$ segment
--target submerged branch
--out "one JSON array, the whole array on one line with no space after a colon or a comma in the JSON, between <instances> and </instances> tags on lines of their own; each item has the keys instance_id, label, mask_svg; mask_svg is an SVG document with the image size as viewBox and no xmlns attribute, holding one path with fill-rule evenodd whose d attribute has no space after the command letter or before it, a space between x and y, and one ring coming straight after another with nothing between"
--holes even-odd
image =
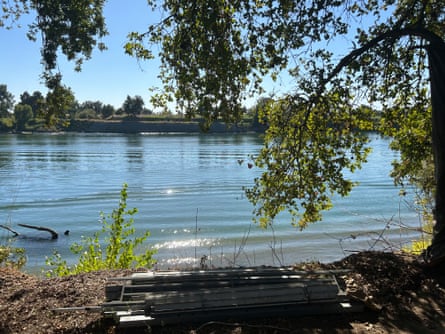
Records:
<instances>
[{"instance_id":1,"label":"submerged branch","mask_svg":"<svg viewBox=\"0 0 445 334\"><path fill-rule=\"evenodd\" d=\"M20 236L20 233L19 233L11 228L11 227L4 225L0 224L0 227L7 230L15 235L13 236L15 237Z\"/></svg>"},{"instance_id":2,"label":"submerged branch","mask_svg":"<svg viewBox=\"0 0 445 334\"><path fill-rule=\"evenodd\" d=\"M25 224L18 224L19 226L27 228L39 230L48 232L51 234L51 238L53 239L57 239L58 237L58 233L51 229L46 227L37 226Z\"/></svg>"}]
</instances>

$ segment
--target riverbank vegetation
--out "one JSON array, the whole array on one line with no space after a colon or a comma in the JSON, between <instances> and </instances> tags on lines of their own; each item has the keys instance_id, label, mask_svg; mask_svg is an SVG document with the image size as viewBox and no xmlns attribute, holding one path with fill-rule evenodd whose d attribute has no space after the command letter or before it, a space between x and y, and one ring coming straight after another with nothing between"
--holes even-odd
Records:
<instances>
[{"instance_id":1,"label":"riverbank vegetation","mask_svg":"<svg viewBox=\"0 0 445 334\"><path fill-rule=\"evenodd\" d=\"M181 113L174 113L168 110L158 113L146 108L143 99L139 96L127 96L120 109L101 101L88 101L80 102L75 99L74 93L69 90L69 98L65 99L66 105L66 111L64 117L60 117L49 124L45 115L47 99L40 91L36 91L31 94L26 91L21 94L18 100L8 91L6 84L0 84L0 132L14 132L18 133L55 131L76 132L114 132L127 133L150 132L201 132L215 129L210 124L207 129L205 117L197 116L190 118ZM269 98L260 98L252 107L244 109L242 118L234 124L228 124L224 125L226 132L247 132L247 131L264 133L268 127L269 122L264 111L267 106L276 100ZM363 113L369 116L370 124L365 130L377 131L380 120L380 113L368 106L362 105L358 107L357 113ZM161 128L154 128L149 125L161 125L166 123L171 127ZM220 125L218 132L222 132L223 124L220 119L213 122ZM191 131L188 126L192 124L196 125ZM139 123L139 127L132 127L135 123Z\"/></svg>"},{"instance_id":2,"label":"riverbank vegetation","mask_svg":"<svg viewBox=\"0 0 445 334\"><path fill-rule=\"evenodd\" d=\"M119 206L107 217L102 212L100 219L102 226L101 230L92 236L84 236L80 243L75 243L70 248L73 254L78 255L78 262L73 265L66 262L59 253L55 252L52 256L47 259L46 263L50 268L47 272L47 276L63 276L91 272L91 271L125 269L151 268L155 262L153 256L157 251L145 243L150 234L149 230L144 232L138 236L135 236L136 231L133 225L135 221L133 217L137 212L137 208L127 209L127 184L124 184L120 194Z\"/></svg>"},{"instance_id":3,"label":"riverbank vegetation","mask_svg":"<svg viewBox=\"0 0 445 334\"><path fill-rule=\"evenodd\" d=\"M25 249L15 247L11 244L0 244L0 267L9 267L14 268L20 270L26 263L26 254Z\"/></svg>"},{"instance_id":4,"label":"riverbank vegetation","mask_svg":"<svg viewBox=\"0 0 445 334\"><path fill-rule=\"evenodd\" d=\"M83 236L81 242L72 244L70 248L71 252L78 257L77 263L68 263L57 251L45 261L48 268L41 268L48 277L57 276L65 276L103 270L120 270L141 268L150 269L155 263L153 256L157 251L146 242L151 233L147 230L142 232L135 229L133 216L138 212L137 208L127 209L127 202L128 195L127 191L128 185L124 184L121 190L118 207L108 215L101 213L100 218L101 228L91 236ZM13 268L19 270L26 264L26 253L25 249L14 247L12 238L10 242L0 245L0 267Z\"/></svg>"},{"instance_id":5,"label":"riverbank vegetation","mask_svg":"<svg viewBox=\"0 0 445 334\"><path fill-rule=\"evenodd\" d=\"M171 112L155 113L144 107L144 102L140 96L127 97L120 108L98 101L86 101L81 103L72 98L64 116L59 117L49 124L45 117L46 99L39 90L31 94L24 92L17 103L14 103L14 97L7 90L7 85L0 85L0 132L29 132L62 131L85 132L93 131L98 132L115 132L130 133L145 132L151 132L150 125L156 124L160 129L153 132L188 132L187 125L194 124L193 132L203 132L204 117L197 117L190 119L181 114L175 114ZM236 124L236 132L249 131L264 132L266 126L258 121L258 106L246 110L242 120ZM176 129L167 128L163 131L162 124L177 125ZM128 125L132 123L139 123L140 127L132 130ZM226 126L227 132L231 132L231 126ZM148 130L144 131L144 124Z\"/></svg>"}]
</instances>

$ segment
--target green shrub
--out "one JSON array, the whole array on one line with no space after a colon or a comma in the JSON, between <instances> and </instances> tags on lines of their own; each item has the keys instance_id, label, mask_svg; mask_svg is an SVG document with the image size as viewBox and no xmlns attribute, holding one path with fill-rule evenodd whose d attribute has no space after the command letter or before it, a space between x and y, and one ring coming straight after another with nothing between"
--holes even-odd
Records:
<instances>
[{"instance_id":1,"label":"green shrub","mask_svg":"<svg viewBox=\"0 0 445 334\"><path fill-rule=\"evenodd\" d=\"M434 218L432 208L432 197L422 196L424 197L418 196L418 199L416 201L417 206L417 210L421 217L422 225L420 229L420 237L414 240L408 245L402 248L403 251L415 255L419 255L431 245L433 233L434 223Z\"/></svg>"},{"instance_id":2,"label":"green shrub","mask_svg":"<svg viewBox=\"0 0 445 334\"><path fill-rule=\"evenodd\" d=\"M97 119L98 117L97 113L94 110L90 109L85 109L76 113L76 118L79 119Z\"/></svg>"},{"instance_id":3,"label":"green shrub","mask_svg":"<svg viewBox=\"0 0 445 334\"><path fill-rule=\"evenodd\" d=\"M9 118L0 118L0 131L9 131L13 129L14 125L14 119L11 117L7 117Z\"/></svg>"},{"instance_id":4,"label":"green shrub","mask_svg":"<svg viewBox=\"0 0 445 334\"><path fill-rule=\"evenodd\" d=\"M0 266L5 267L13 267L18 269L22 268L25 264L26 263L26 259L25 250L22 248L17 248L6 245L0 245Z\"/></svg>"},{"instance_id":5,"label":"green shrub","mask_svg":"<svg viewBox=\"0 0 445 334\"><path fill-rule=\"evenodd\" d=\"M46 263L53 268L47 272L47 276L62 276L100 270L115 269L149 268L153 266L155 262L153 256L156 252L156 250L149 248L139 255L134 252L140 247L151 233L147 230L141 237L133 237L136 231L133 225L134 222L133 215L137 213L137 208L127 209L127 184L124 184L122 190L118 208L113 210L112 214L107 216L112 222L107 221L105 215L101 213L100 220L102 224L102 228L100 232L96 232L92 237L83 237L80 243L74 243L70 248L72 253L79 255L78 263L72 267L68 266L66 261L56 252L47 259ZM102 244L107 245L104 250ZM125 216L129 216L128 220Z\"/></svg>"},{"instance_id":6,"label":"green shrub","mask_svg":"<svg viewBox=\"0 0 445 334\"><path fill-rule=\"evenodd\" d=\"M414 240L408 245L402 248L404 252L416 255L420 255L423 251L427 249L427 247L431 245L433 232L433 223L430 221L423 223L421 234L419 238Z\"/></svg>"}]
</instances>

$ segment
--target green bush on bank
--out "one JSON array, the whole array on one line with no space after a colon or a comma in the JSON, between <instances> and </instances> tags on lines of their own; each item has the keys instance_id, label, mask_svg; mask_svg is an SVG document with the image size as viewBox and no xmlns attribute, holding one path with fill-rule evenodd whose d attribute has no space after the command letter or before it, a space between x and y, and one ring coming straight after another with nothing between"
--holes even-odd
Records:
<instances>
[{"instance_id":1,"label":"green bush on bank","mask_svg":"<svg viewBox=\"0 0 445 334\"><path fill-rule=\"evenodd\" d=\"M12 267L17 269L21 269L25 264L26 263L26 259L25 250L21 248L12 247L8 245L0 245L0 267Z\"/></svg>"},{"instance_id":2,"label":"green bush on bank","mask_svg":"<svg viewBox=\"0 0 445 334\"><path fill-rule=\"evenodd\" d=\"M69 248L73 254L79 255L78 263L73 266L68 266L66 260L65 261L57 251L52 256L47 258L46 264L52 267L47 273L47 276L63 276L100 270L117 269L150 268L156 263L153 257L157 250L150 248L146 248L145 252L141 254L135 254L136 251L150 235L150 231L146 231L141 237L134 237L135 232L133 215L137 213L137 208L127 209L127 184L124 184L120 194L120 199L118 208L113 210L112 214L106 217L111 219L111 223L108 222L104 214L101 213L100 220L102 224L102 229L91 237L83 237L80 243L75 243ZM106 244L105 250L103 244Z\"/></svg>"},{"instance_id":3,"label":"green bush on bank","mask_svg":"<svg viewBox=\"0 0 445 334\"><path fill-rule=\"evenodd\" d=\"M9 117L10 118L0 118L0 131L4 131L5 132L13 130L14 125L14 121L13 118Z\"/></svg>"},{"instance_id":4,"label":"green bush on bank","mask_svg":"<svg viewBox=\"0 0 445 334\"><path fill-rule=\"evenodd\" d=\"M432 240L434 224L434 219L433 215L431 211L423 211L422 216L422 224L419 238L412 240L410 244L402 248L403 251L411 254L418 255L422 254L431 244Z\"/></svg>"}]
</instances>

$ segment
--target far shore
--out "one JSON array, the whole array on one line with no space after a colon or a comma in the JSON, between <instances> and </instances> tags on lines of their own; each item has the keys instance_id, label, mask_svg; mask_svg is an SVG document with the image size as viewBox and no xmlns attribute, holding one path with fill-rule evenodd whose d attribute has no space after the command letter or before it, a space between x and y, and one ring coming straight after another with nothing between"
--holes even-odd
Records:
<instances>
[{"instance_id":1,"label":"far shore","mask_svg":"<svg viewBox=\"0 0 445 334\"><path fill-rule=\"evenodd\" d=\"M223 122L219 121L214 122L207 131L203 129L199 121L171 120L149 120L142 118L130 119L132 120L124 119L100 120L70 120L68 126L55 129L42 126L31 128L29 127L21 131L3 131L3 133L11 133L30 134L42 132L65 132L88 133L121 133L126 134L149 133L187 133L191 134L208 133L225 133L229 134L234 133L264 133L266 126L258 125L254 126L249 124L244 123L239 125L228 125Z\"/></svg>"},{"instance_id":2,"label":"far shore","mask_svg":"<svg viewBox=\"0 0 445 334\"><path fill-rule=\"evenodd\" d=\"M86 132L121 133L202 133L203 131L198 121L155 121L137 120L109 120L105 121L97 120L77 120L71 121L69 126L63 131ZM265 130L251 126L235 125L229 126L222 122L214 122L207 132L212 133L235 133L258 132L262 132Z\"/></svg>"}]
</instances>

